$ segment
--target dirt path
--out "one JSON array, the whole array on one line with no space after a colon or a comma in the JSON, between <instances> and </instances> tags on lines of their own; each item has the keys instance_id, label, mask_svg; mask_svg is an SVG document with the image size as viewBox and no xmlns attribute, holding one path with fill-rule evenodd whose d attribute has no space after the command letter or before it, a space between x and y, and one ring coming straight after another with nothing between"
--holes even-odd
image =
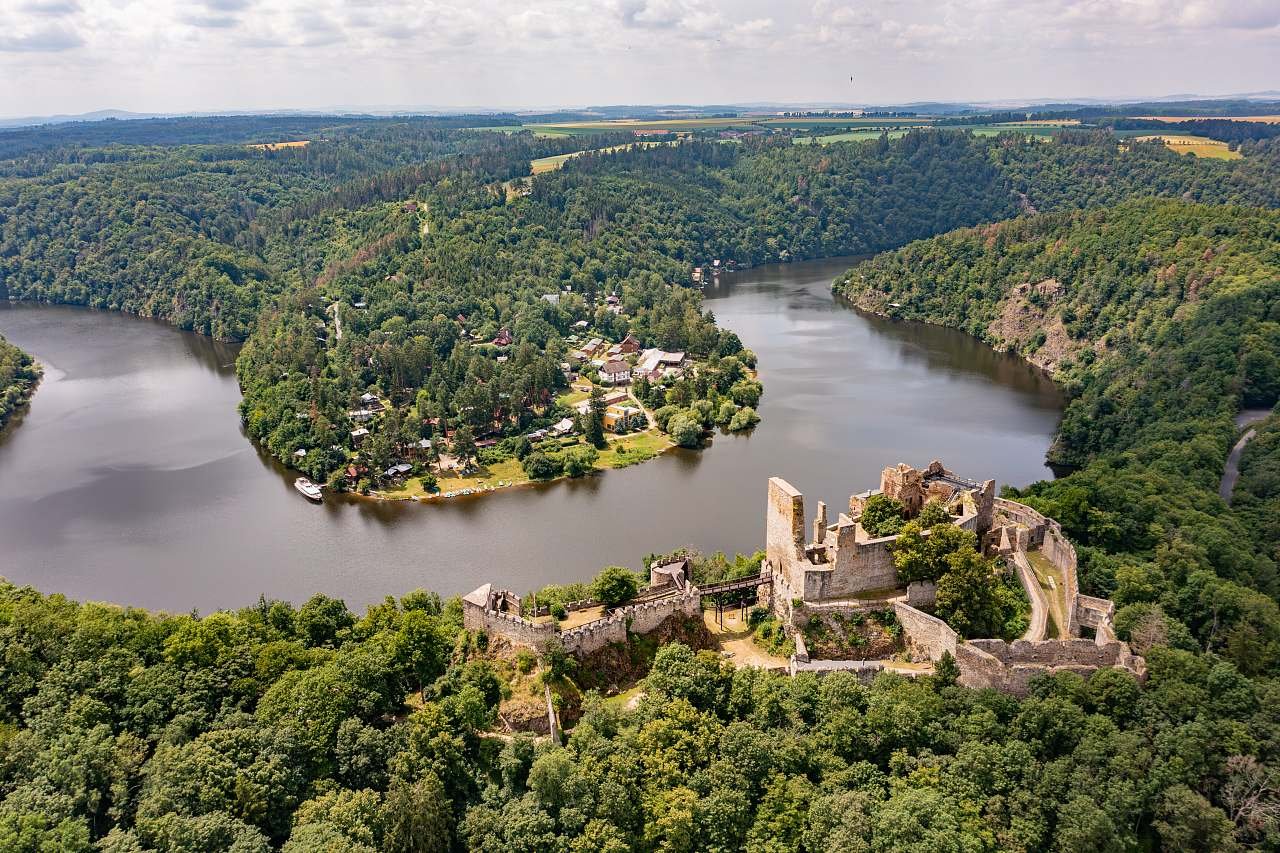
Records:
<instances>
[{"instance_id":1,"label":"dirt path","mask_svg":"<svg viewBox=\"0 0 1280 853\"><path fill-rule=\"evenodd\" d=\"M1220 497L1230 506L1235 486L1239 477L1239 463L1246 446L1256 435L1256 429L1249 428L1238 440L1229 454L1219 488ZM1235 419L1238 428L1243 428L1251 424L1263 420L1270 415L1270 409L1244 410Z\"/></svg>"},{"instance_id":2,"label":"dirt path","mask_svg":"<svg viewBox=\"0 0 1280 853\"><path fill-rule=\"evenodd\" d=\"M335 333L336 341L340 342L343 334L340 315L341 302L335 302L330 309L333 314L335 326Z\"/></svg>"},{"instance_id":3,"label":"dirt path","mask_svg":"<svg viewBox=\"0 0 1280 853\"><path fill-rule=\"evenodd\" d=\"M750 627L739 618L738 611L725 611L723 627L716 623L714 611L703 611L704 623L709 631L715 636L717 643L717 650L737 667L751 667L767 669L786 669L790 664L786 658L770 655L755 645Z\"/></svg>"}]
</instances>

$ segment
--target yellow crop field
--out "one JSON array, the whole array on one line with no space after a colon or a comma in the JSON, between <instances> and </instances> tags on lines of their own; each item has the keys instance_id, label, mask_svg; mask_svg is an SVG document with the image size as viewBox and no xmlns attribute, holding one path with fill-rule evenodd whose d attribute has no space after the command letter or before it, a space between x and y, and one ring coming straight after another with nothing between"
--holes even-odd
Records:
<instances>
[{"instance_id":1,"label":"yellow crop field","mask_svg":"<svg viewBox=\"0 0 1280 853\"><path fill-rule=\"evenodd\" d=\"M300 141L288 141L269 143L255 144L251 144L247 147L269 151L274 151L289 148L299 148L308 146L311 140L302 140Z\"/></svg>"},{"instance_id":2,"label":"yellow crop field","mask_svg":"<svg viewBox=\"0 0 1280 853\"><path fill-rule=\"evenodd\" d=\"M637 142L629 144L620 145L586 151L572 152L535 159L530 162L532 174L536 175L556 170L562 167L566 161L586 153L610 153L632 148L649 147L670 143L660 142Z\"/></svg>"},{"instance_id":3,"label":"yellow crop field","mask_svg":"<svg viewBox=\"0 0 1280 853\"><path fill-rule=\"evenodd\" d=\"M1259 116L1138 116L1134 118L1172 123L1191 121L1220 120L1243 122L1255 122L1273 124L1280 123L1280 115L1261 115Z\"/></svg>"},{"instance_id":4,"label":"yellow crop field","mask_svg":"<svg viewBox=\"0 0 1280 853\"><path fill-rule=\"evenodd\" d=\"M1169 149L1182 154L1192 154L1196 156L1218 159L1238 159L1243 156L1237 151L1231 150L1225 142L1198 136L1177 134L1169 135L1153 135L1136 137L1137 141L1150 141L1158 139L1162 140Z\"/></svg>"}]
</instances>

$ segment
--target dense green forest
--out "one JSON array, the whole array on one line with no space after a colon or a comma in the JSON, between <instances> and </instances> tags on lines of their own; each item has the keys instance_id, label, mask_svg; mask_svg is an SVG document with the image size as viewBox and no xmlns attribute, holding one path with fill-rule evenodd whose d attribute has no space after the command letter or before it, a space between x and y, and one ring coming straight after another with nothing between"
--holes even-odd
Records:
<instances>
[{"instance_id":1,"label":"dense green forest","mask_svg":"<svg viewBox=\"0 0 1280 853\"><path fill-rule=\"evenodd\" d=\"M39 380L41 371L30 356L0 336L0 430L3 430L13 416L27 404Z\"/></svg>"},{"instance_id":2,"label":"dense green forest","mask_svg":"<svg viewBox=\"0 0 1280 853\"><path fill-rule=\"evenodd\" d=\"M0 588L0 849L19 851L291 851L341 851L918 850L1229 850L1276 843L1277 685L1246 678L1227 660L1160 645L1146 650L1151 679L1143 689L1125 673L1103 669L1086 682L1068 673L1040 682L1028 700L950 686L945 675L913 681L886 674L868 688L846 673L792 678L744 668L675 643L659 650L638 705L592 699L564 748L526 736L487 735L519 659L459 630L459 606L420 592L373 607L361 618L319 595L297 609L279 602L204 617L155 615L4 586ZM533 674L554 687L576 675L564 660L551 658Z\"/></svg>"},{"instance_id":3,"label":"dense green forest","mask_svg":"<svg viewBox=\"0 0 1280 853\"><path fill-rule=\"evenodd\" d=\"M1273 151L1264 144L1243 160L1227 163L1181 158L1158 144L1135 144L1121 150L1107 133L1066 134L1048 145L1009 136L993 142L956 131L929 131L853 145L802 147L769 138L737 146L698 141L580 157L534 181L529 195L511 199L486 176L458 175L421 187L407 203L391 202L294 221L264 251L265 262L304 283L263 318L239 362L249 432L275 455L318 478L340 477L347 458L345 415L365 392L387 397L400 412L392 442L379 444L378 462L391 461L415 440L462 423L479 432L510 436L551 423L565 413L544 407L554 395L571 328L582 320L613 341L629 332L650 346L715 357L737 353L738 341L701 314L697 295L682 288L694 267L722 257L742 264L881 251L961 225L1004 218L1020 211L1104 204L1150 192L1267 205L1280 204ZM338 342L331 312L359 303L361 311L345 310L345 338ZM496 349L484 344L508 329L513 345ZM617 298L620 310L612 314L601 300Z\"/></svg>"},{"instance_id":4,"label":"dense green forest","mask_svg":"<svg viewBox=\"0 0 1280 853\"><path fill-rule=\"evenodd\" d=\"M556 691L592 676L552 649L537 660L462 629L460 603L419 591L356 614L325 596L203 616L155 614L0 585L0 849L22 851L613 851L1086 851L1275 849L1280 843L1280 576L1280 417L1258 427L1230 508L1216 495L1238 408L1276 406L1280 383L1280 186L1277 142L1244 141L1241 161L1203 161L1095 132L1064 133L1047 143L942 130L818 148L773 139L687 144L580 157L515 193L504 182L528 173L528 160L574 144L395 121L352 122L305 146L268 151L231 143L34 146L0 166L0 297L65 300L144 313L229 338L248 337L239 365L248 431L281 458L310 447L303 468L322 477L347 458L348 411L368 392L391 404L378 432L400 443L444 424L512 434L531 427L564 380L557 367L575 323L742 367L741 342L703 309L691 270L717 257L746 264L906 247L853 269L837 288L869 309L959 327L1055 370L1071 398L1053 454L1079 470L1018 494L1062 523L1080 551L1082 590L1116 599L1118 629L1148 660L1146 685L1114 670L1041 679L1026 700L956 687L946 667L917 681L884 674L868 687L847 674L783 678L672 644L659 649L636 702L592 697L565 744L493 733L499 702L529 678Z\"/></svg>"},{"instance_id":5,"label":"dense green forest","mask_svg":"<svg viewBox=\"0 0 1280 853\"><path fill-rule=\"evenodd\" d=\"M1240 408L1271 408L1280 400L1280 214L1273 210L1145 199L1093 211L1040 215L956 232L908 246L851 270L835 287L863 306L895 316L955 326L1000 346L1011 347L1056 373L1070 396L1051 457L1080 468L1069 476L1023 490L1024 499L1060 521L1082 549L1081 590L1113 598L1120 606L1116 621L1126 638L1159 637L1176 646L1220 653L1250 675L1280 673L1280 576L1280 532L1275 525L1277 450L1273 424L1247 454L1234 511L1216 496L1227 452L1237 436L1233 418Z\"/></svg>"}]
</instances>

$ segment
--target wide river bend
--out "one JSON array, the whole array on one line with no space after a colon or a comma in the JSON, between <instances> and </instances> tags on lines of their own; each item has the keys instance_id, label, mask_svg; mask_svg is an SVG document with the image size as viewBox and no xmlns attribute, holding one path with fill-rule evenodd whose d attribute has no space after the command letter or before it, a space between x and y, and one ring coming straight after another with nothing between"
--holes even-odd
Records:
<instances>
[{"instance_id":1,"label":"wide river bend","mask_svg":"<svg viewBox=\"0 0 1280 853\"><path fill-rule=\"evenodd\" d=\"M586 579L611 562L639 568L644 555L689 544L705 551L749 551L762 546L766 479L782 475L807 495L811 516L819 498L838 510L852 492L875 486L882 467L901 461L921 465L936 457L961 474L1021 485L1051 475L1043 460L1063 405L1058 389L1034 368L954 330L869 318L834 299L828 286L853 260L835 259L753 269L706 288L707 307L760 356L763 422L748 436L719 435L705 452L676 451L643 465L586 478L427 504L380 502L328 495L322 507L309 504L291 487L293 475L259 453L243 436L236 411L235 348L149 320L71 307L0 304L0 333L40 359L46 375L23 422L0 439L0 576L78 598L183 611L245 606L263 595L300 602L317 591L340 597L354 608L422 586L448 596L492 579L521 593L546 583Z\"/></svg>"}]
</instances>

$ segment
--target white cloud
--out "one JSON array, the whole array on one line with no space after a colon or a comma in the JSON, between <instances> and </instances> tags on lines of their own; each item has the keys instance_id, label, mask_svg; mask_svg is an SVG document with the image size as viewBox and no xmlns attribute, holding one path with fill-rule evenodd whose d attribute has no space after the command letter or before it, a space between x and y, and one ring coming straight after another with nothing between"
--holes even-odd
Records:
<instances>
[{"instance_id":1,"label":"white cloud","mask_svg":"<svg viewBox=\"0 0 1280 853\"><path fill-rule=\"evenodd\" d=\"M1246 91L1276 87L1280 76L1280 0L801 0L113 0L0 0L0 114L92 109L106 104L137 109L182 109L401 104L538 105L633 102L892 100ZM1194 63L1171 61L1188 50L1230 60Z\"/></svg>"}]
</instances>

